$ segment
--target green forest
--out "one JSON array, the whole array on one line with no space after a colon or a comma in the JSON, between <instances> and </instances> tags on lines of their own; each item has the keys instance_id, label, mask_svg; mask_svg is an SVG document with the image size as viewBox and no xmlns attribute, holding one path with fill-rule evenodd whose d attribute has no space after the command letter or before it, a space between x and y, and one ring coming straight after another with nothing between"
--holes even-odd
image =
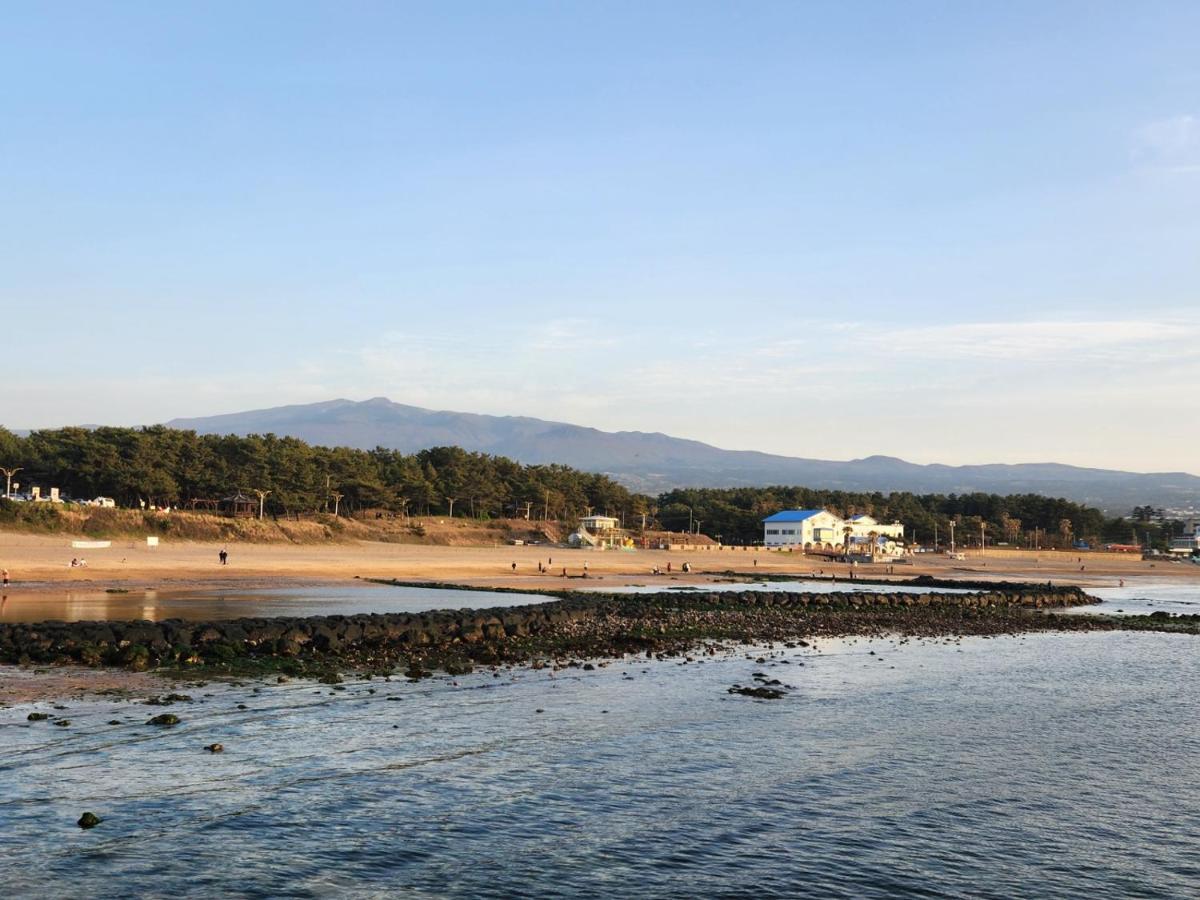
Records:
<instances>
[{"instance_id":1,"label":"green forest","mask_svg":"<svg viewBox=\"0 0 1200 900\"><path fill-rule=\"evenodd\" d=\"M370 451L313 446L297 439L272 435L216 436L156 426L145 428L66 428L34 431L24 438L0 427L0 467L20 470L14 477L21 489L58 487L65 498L111 497L121 507L170 506L185 509L239 493L256 497L264 491L264 511L271 516L334 513L350 515L371 509L409 515L444 515L486 519L511 517L568 521L593 513L616 516L628 529L648 528L702 533L728 544L754 543L762 538L761 518L787 508L827 508L839 515L868 514L883 522L902 521L910 540L928 545L947 542L952 521L959 546L977 545L982 532L989 544L1070 548L1076 541L1161 545L1183 529L1181 523L1162 521L1146 506L1137 518L1106 518L1100 511L1063 499L1036 495L863 493L788 487L671 490L656 497L634 494L611 478L558 465L524 465L506 458L441 446L409 455L380 447Z\"/></svg>"}]
</instances>

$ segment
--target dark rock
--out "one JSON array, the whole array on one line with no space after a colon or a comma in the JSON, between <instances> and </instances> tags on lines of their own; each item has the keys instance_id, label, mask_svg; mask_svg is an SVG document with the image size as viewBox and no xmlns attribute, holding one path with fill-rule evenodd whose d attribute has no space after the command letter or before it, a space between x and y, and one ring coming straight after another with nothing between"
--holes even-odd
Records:
<instances>
[{"instance_id":1,"label":"dark rock","mask_svg":"<svg viewBox=\"0 0 1200 900\"><path fill-rule=\"evenodd\" d=\"M786 696L786 692L778 688L766 687L746 687L735 685L728 689L728 693L749 696L758 699L772 700L781 699Z\"/></svg>"},{"instance_id":2,"label":"dark rock","mask_svg":"<svg viewBox=\"0 0 1200 900\"><path fill-rule=\"evenodd\" d=\"M91 812L84 812L81 816L77 823L80 828L85 829L90 829L101 823L103 820Z\"/></svg>"},{"instance_id":3,"label":"dark rock","mask_svg":"<svg viewBox=\"0 0 1200 900\"><path fill-rule=\"evenodd\" d=\"M179 723L180 719L176 715L169 713L163 713L148 720L147 724L163 727L173 726Z\"/></svg>"},{"instance_id":4,"label":"dark rock","mask_svg":"<svg viewBox=\"0 0 1200 900\"><path fill-rule=\"evenodd\" d=\"M211 753L218 753L223 752L224 749L222 744L218 743L214 743L209 745L205 746L205 750Z\"/></svg>"},{"instance_id":5,"label":"dark rock","mask_svg":"<svg viewBox=\"0 0 1200 900\"><path fill-rule=\"evenodd\" d=\"M30 712L27 717L27 721L43 721L49 719L49 714L40 712Z\"/></svg>"}]
</instances>

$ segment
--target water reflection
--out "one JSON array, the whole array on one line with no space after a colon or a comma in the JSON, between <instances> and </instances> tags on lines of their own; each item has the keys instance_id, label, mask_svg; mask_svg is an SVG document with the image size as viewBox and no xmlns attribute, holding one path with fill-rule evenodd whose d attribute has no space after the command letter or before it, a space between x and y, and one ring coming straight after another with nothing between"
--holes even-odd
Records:
<instances>
[{"instance_id":1,"label":"water reflection","mask_svg":"<svg viewBox=\"0 0 1200 900\"><path fill-rule=\"evenodd\" d=\"M214 621L259 616L295 617L343 614L420 612L435 609L459 609L522 605L550 601L549 596L377 585L366 583L344 586L294 587L283 589L210 588L191 590L136 590L125 593L82 591L11 593L5 596L0 611L1 622L166 620Z\"/></svg>"}]
</instances>

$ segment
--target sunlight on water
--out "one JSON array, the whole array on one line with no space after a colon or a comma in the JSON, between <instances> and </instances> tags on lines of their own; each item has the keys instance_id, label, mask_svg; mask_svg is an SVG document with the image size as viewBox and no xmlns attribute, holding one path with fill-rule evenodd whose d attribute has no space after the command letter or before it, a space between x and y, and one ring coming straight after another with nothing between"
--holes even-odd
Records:
<instances>
[{"instance_id":1,"label":"sunlight on water","mask_svg":"<svg viewBox=\"0 0 1200 900\"><path fill-rule=\"evenodd\" d=\"M110 621L183 619L193 621L216 621L247 617L284 617L421 612L436 609L485 608L546 602L555 598L549 596L499 592L407 587L363 583L341 587L330 586L265 589L213 587L187 590L137 590L126 593L66 592L10 593L0 605L0 622L75 621Z\"/></svg>"},{"instance_id":2,"label":"sunlight on water","mask_svg":"<svg viewBox=\"0 0 1200 900\"><path fill-rule=\"evenodd\" d=\"M377 680L348 683L344 691L305 682L183 688L195 701L171 706L183 723L165 730L143 724L163 708L127 702L70 702L66 711L35 707L72 720L67 729L25 719L32 705L0 710L0 878L10 896L151 893L164 896L415 894L500 897L519 895L770 896L885 896L918 891L996 895L1187 896L1200 881L1194 838L1200 831L1200 659L1197 638L1145 633L1090 633L934 642L824 641L814 650L782 650L757 664L754 649L688 664L630 659L591 671L505 671L413 683ZM781 701L760 702L726 693L758 672L796 688ZM84 809L105 819L90 832L74 825ZM227 749L217 756L201 749L215 740Z\"/></svg>"}]
</instances>

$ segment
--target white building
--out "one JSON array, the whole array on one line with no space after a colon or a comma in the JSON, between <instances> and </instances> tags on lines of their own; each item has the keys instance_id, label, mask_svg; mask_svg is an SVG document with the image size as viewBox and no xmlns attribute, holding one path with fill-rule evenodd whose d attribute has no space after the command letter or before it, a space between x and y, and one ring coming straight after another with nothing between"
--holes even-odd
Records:
<instances>
[{"instance_id":1,"label":"white building","mask_svg":"<svg viewBox=\"0 0 1200 900\"><path fill-rule=\"evenodd\" d=\"M1171 554L1181 556L1188 556L1200 554L1200 524L1189 522L1183 537L1173 538L1168 549Z\"/></svg>"},{"instance_id":2,"label":"white building","mask_svg":"<svg viewBox=\"0 0 1200 900\"><path fill-rule=\"evenodd\" d=\"M761 520L764 527L763 545L769 547L792 547L806 550L841 550L846 544L848 539L868 539L872 534L879 538L890 539L890 545L903 538L904 528L901 523L881 524L870 516L858 515L845 520L823 509L785 510Z\"/></svg>"},{"instance_id":3,"label":"white building","mask_svg":"<svg viewBox=\"0 0 1200 900\"><path fill-rule=\"evenodd\" d=\"M593 515L581 518L580 525L584 528L593 533L602 533L616 530L619 526L619 520L613 517L600 515Z\"/></svg>"},{"instance_id":4,"label":"white building","mask_svg":"<svg viewBox=\"0 0 1200 900\"><path fill-rule=\"evenodd\" d=\"M602 549L628 545L627 541L619 527L619 520L609 516L594 515L581 518L577 530L568 536L568 544L573 547L589 547Z\"/></svg>"},{"instance_id":5,"label":"white building","mask_svg":"<svg viewBox=\"0 0 1200 900\"><path fill-rule=\"evenodd\" d=\"M895 539L903 538L904 532L904 526L900 523L882 524L869 515L858 514L850 517L845 523L852 529L851 534L856 537L868 537L873 533L878 536L883 536Z\"/></svg>"},{"instance_id":6,"label":"white building","mask_svg":"<svg viewBox=\"0 0 1200 900\"><path fill-rule=\"evenodd\" d=\"M835 549L844 542L843 520L823 509L784 510L762 520L764 527L764 547L802 547L806 549Z\"/></svg>"}]
</instances>

